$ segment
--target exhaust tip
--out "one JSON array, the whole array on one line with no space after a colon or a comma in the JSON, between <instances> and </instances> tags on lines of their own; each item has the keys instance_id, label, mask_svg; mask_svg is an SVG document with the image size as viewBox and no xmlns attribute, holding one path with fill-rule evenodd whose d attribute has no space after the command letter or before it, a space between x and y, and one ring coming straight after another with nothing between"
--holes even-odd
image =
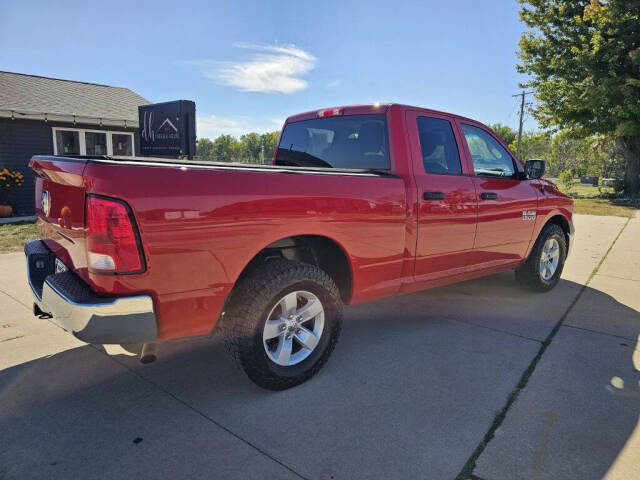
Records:
<instances>
[{"instance_id":1,"label":"exhaust tip","mask_svg":"<svg viewBox=\"0 0 640 480\"><path fill-rule=\"evenodd\" d=\"M147 364L155 362L157 360L157 356L154 354L150 354L142 356L141 355L140 362L140 363L145 364Z\"/></svg>"},{"instance_id":2,"label":"exhaust tip","mask_svg":"<svg viewBox=\"0 0 640 480\"><path fill-rule=\"evenodd\" d=\"M140 356L140 363L145 364L154 363L157 359L157 343L144 343L142 349Z\"/></svg>"}]
</instances>

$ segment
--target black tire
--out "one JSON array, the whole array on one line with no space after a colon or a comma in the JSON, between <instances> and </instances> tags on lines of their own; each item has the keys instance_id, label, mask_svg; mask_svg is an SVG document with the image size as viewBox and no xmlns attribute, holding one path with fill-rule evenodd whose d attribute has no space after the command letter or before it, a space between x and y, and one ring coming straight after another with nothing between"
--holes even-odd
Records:
<instances>
[{"instance_id":1,"label":"black tire","mask_svg":"<svg viewBox=\"0 0 640 480\"><path fill-rule=\"evenodd\" d=\"M539 292L545 292L551 290L558 282L562 273L567 253L566 237L562 228L555 224L546 224L537 239L526 261L522 266L515 270L515 275L520 285L527 289ZM560 253L557 266L555 271L549 279L545 279L540 271L540 263L544 245L551 237L558 242Z\"/></svg>"},{"instance_id":2,"label":"black tire","mask_svg":"<svg viewBox=\"0 0 640 480\"><path fill-rule=\"evenodd\" d=\"M253 382L267 390L284 390L303 383L317 373L327 361L337 342L341 329L342 310L343 306L338 289L331 277L318 267L308 264L277 259L268 261L249 272L240 279L234 289L222 322L226 346L232 357ZM288 293L300 290L311 292L321 301L324 312L324 326L318 342L307 358L294 365L286 366L278 365L267 356L263 342L263 331L267 317L279 300Z\"/></svg>"}]
</instances>

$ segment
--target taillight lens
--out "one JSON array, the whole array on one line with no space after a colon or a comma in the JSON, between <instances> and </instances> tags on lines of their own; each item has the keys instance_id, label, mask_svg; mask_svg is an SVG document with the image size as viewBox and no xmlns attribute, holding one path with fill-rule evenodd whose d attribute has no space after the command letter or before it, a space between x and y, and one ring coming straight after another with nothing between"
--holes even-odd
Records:
<instances>
[{"instance_id":1,"label":"taillight lens","mask_svg":"<svg viewBox=\"0 0 640 480\"><path fill-rule=\"evenodd\" d=\"M138 244L134 221L125 204L116 200L93 196L88 196L86 204L86 245L89 270L98 273L128 273L141 272L143 268L142 255Z\"/></svg>"}]
</instances>

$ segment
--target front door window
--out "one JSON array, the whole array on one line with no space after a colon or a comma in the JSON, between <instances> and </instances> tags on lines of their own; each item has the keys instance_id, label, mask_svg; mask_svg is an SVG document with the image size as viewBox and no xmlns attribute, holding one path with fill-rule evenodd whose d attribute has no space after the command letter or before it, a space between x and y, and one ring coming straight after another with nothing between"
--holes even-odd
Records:
<instances>
[{"instance_id":1,"label":"front door window","mask_svg":"<svg viewBox=\"0 0 640 480\"><path fill-rule=\"evenodd\" d=\"M515 174L515 170L513 161L506 149L499 144L490 134L479 128L469 125L463 124L462 128L471 156L476 177L477 176L506 178L513 178Z\"/></svg>"}]
</instances>

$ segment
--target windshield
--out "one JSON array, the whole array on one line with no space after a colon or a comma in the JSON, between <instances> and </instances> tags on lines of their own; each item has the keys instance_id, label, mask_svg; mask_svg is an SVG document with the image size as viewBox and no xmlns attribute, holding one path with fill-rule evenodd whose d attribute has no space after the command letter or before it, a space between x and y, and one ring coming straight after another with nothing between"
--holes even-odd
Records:
<instances>
[{"instance_id":1,"label":"windshield","mask_svg":"<svg viewBox=\"0 0 640 480\"><path fill-rule=\"evenodd\" d=\"M276 157L276 165L362 169L390 169L386 117L383 113L371 115L356 115L321 118L287 124L282 134Z\"/></svg>"}]
</instances>

